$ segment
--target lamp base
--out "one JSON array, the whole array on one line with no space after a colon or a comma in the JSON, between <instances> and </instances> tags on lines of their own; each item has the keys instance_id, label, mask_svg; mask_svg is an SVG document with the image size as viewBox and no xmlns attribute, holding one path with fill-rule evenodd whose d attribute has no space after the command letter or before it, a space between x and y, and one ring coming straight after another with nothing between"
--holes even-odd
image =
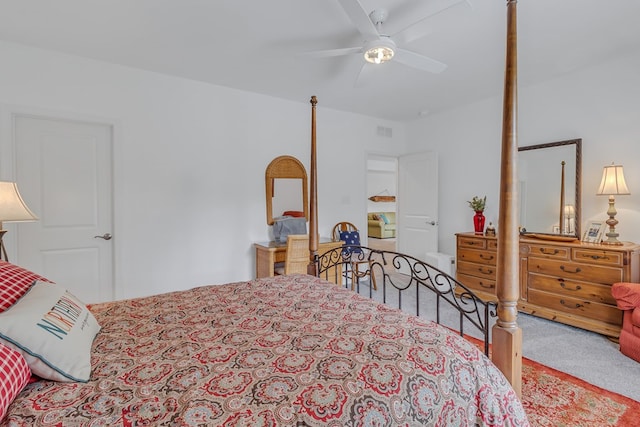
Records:
<instances>
[{"instance_id":1,"label":"lamp base","mask_svg":"<svg viewBox=\"0 0 640 427\"><path fill-rule=\"evenodd\" d=\"M623 242L618 241L617 239L618 233L613 233L616 235L614 236L610 236L609 233L607 233L608 239L601 242L601 244L606 245L623 245Z\"/></svg>"},{"instance_id":2,"label":"lamp base","mask_svg":"<svg viewBox=\"0 0 640 427\"><path fill-rule=\"evenodd\" d=\"M2 230L0 225L0 259L4 260L4 261L8 262L8 258L7 254L3 240L3 237L8 230Z\"/></svg>"},{"instance_id":3,"label":"lamp base","mask_svg":"<svg viewBox=\"0 0 640 427\"><path fill-rule=\"evenodd\" d=\"M600 242L605 245L623 245L623 243L617 240L619 233L616 232L615 227L618 223L618 220L615 219L617 212L614 205L614 197L612 194L609 198L609 208L607 212L609 216L605 223L609 226L609 231L606 233L607 239Z\"/></svg>"}]
</instances>

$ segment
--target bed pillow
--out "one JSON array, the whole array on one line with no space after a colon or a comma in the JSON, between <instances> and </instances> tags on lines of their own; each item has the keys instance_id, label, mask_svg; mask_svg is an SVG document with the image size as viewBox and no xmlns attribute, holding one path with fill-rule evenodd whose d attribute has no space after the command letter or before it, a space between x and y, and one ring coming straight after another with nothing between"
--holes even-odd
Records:
<instances>
[{"instance_id":1,"label":"bed pillow","mask_svg":"<svg viewBox=\"0 0 640 427\"><path fill-rule=\"evenodd\" d=\"M26 360L33 374L42 378L66 382L80 381L85 382L89 380L91 369L91 349L92 343L100 327L93 315L84 304L63 287L53 284L37 281L25 295L9 309L0 314L0 343L3 339L5 344L20 351Z\"/></svg>"},{"instance_id":2,"label":"bed pillow","mask_svg":"<svg viewBox=\"0 0 640 427\"><path fill-rule=\"evenodd\" d=\"M359 231L340 231L340 240L345 242L345 245L352 245L359 246L361 245ZM363 251L359 248L348 247L343 248L343 254L360 253Z\"/></svg>"},{"instance_id":3,"label":"bed pillow","mask_svg":"<svg viewBox=\"0 0 640 427\"><path fill-rule=\"evenodd\" d=\"M37 274L16 265L0 260L0 313L6 310L25 294L36 280L52 283L49 280Z\"/></svg>"},{"instance_id":4,"label":"bed pillow","mask_svg":"<svg viewBox=\"0 0 640 427\"><path fill-rule=\"evenodd\" d=\"M0 343L0 420L2 420L8 407L29 381L31 374L30 370L25 359L19 352Z\"/></svg>"}]
</instances>

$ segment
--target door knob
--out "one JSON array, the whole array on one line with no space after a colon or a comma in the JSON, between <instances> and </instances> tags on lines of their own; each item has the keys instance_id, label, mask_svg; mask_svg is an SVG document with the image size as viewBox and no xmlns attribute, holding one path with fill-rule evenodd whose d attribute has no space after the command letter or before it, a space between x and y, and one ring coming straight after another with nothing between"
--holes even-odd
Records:
<instances>
[{"instance_id":1,"label":"door knob","mask_svg":"<svg viewBox=\"0 0 640 427\"><path fill-rule=\"evenodd\" d=\"M426 223L431 225L433 226L437 225L437 222L432 220L432 221Z\"/></svg>"},{"instance_id":2,"label":"door knob","mask_svg":"<svg viewBox=\"0 0 640 427\"><path fill-rule=\"evenodd\" d=\"M112 236L110 233L106 233L103 235L97 235L93 237L96 238L100 238L105 240L109 240L113 237Z\"/></svg>"}]
</instances>

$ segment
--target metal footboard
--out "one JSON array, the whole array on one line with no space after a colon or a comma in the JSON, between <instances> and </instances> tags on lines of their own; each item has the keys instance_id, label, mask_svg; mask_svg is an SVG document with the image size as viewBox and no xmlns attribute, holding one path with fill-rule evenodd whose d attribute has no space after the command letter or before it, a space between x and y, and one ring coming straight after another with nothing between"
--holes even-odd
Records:
<instances>
[{"instance_id":1,"label":"metal footboard","mask_svg":"<svg viewBox=\"0 0 640 427\"><path fill-rule=\"evenodd\" d=\"M379 299L384 303L418 316L431 315L436 323L442 324L445 311L451 317L451 307L458 323L456 330L463 336L465 323L468 323L476 329L484 343L484 354L489 355L490 317L497 317L495 302L485 302L454 278L431 265L414 257L396 252L374 249L362 246L347 245L333 249L317 257L317 265L316 270L319 277L338 283L370 298ZM414 303L416 307L406 307Z\"/></svg>"}]
</instances>

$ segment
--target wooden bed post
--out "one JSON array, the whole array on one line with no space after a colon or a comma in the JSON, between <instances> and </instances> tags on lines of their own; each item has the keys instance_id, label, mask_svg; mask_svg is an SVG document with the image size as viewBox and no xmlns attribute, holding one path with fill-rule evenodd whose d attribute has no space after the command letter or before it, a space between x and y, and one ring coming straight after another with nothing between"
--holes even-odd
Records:
<instances>
[{"instance_id":1,"label":"wooden bed post","mask_svg":"<svg viewBox=\"0 0 640 427\"><path fill-rule=\"evenodd\" d=\"M309 201L310 205L309 214L309 243L310 261L307 270L309 275L317 276L317 263L318 250L317 195L317 169L316 146L316 113L317 97L312 95L310 102L312 106L311 127L311 148L310 171L310 197Z\"/></svg>"},{"instance_id":2,"label":"wooden bed post","mask_svg":"<svg viewBox=\"0 0 640 427\"><path fill-rule=\"evenodd\" d=\"M521 396L522 386L522 332L517 323L517 305L519 297L519 224L517 160L518 149L517 138L517 30L516 19L517 15L516 0L507 0L507 36L503 112L499 220L497 247L497 277L498 319L492 330L492 360L503 373L512 385L518 396Z\"/></svg>"}]
</instances>

